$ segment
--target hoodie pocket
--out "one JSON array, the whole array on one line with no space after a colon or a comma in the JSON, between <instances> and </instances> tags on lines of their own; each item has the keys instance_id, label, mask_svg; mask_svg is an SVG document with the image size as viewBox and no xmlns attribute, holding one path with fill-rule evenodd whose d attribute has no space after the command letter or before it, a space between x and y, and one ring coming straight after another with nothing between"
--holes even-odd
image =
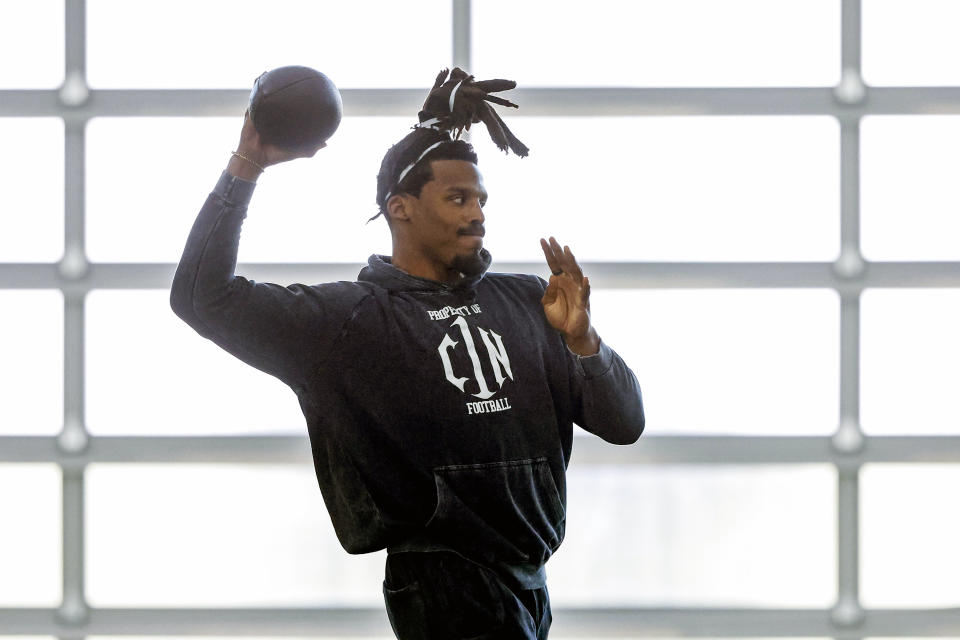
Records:
<instances>
[{"instance_id":1,"label":"hoodie pocket","mask_svg":"<svg viewBox=\"0 0 960 640\"><path fill-rule=\"evenodd\" d=\"M430 534L468 555L494 563L543 565L564 538L565 513L561 498L546 458L531 459L481 464L443 466L434 469L438 505L426 526Z\"/></svg>"}]
</instances>

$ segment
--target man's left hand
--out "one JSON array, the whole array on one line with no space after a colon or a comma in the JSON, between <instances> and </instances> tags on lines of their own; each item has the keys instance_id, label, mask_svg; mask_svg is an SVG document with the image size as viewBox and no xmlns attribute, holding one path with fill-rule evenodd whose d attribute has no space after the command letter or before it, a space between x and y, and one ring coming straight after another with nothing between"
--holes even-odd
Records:
<instances>
[{"instance_id":1,"label":"man's left hand","mask_svg":"<svg viewBox=\"0 0 960 640\"><path fill-rule=\"evenodd\" d=\"M550 324L563 335L565 341L570 350L582 356L595 355L599 350L599 337L591 325L589 300L590 288L589 279L583 275L582 271L573 254L568 246L561 247L554 237L550 237L549 241L541 238L540 242L548 265L552 273L542 301L545 314Z\"/></svg>"}]
</instances>

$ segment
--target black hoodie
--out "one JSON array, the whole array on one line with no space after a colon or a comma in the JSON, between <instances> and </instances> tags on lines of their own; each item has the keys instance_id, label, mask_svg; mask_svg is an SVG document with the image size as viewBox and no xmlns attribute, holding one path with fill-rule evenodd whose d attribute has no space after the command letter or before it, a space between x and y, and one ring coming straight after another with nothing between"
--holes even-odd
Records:
<instances>
[{"instance_id":1,"label":"black hoodie","mask_svg":"<svg viewBox=\"0 0 960 640\"><path fill-rule=\"evenodd\" d=\"M241 226L255 184L224 174L202 208L190 234L171 289L173 311L196 330L242 360L282 380L295 391L305 416L319 485L340 542L350 554L388 548L448 548L506 572L526 588L543 585L543 565L563 539L565 519L565 471L570 458L573 422L611 442L628 445L638 438L645 424L640 389L631 371L605 343L596 356L580 358L567 349L559 333L548 324L540 304L546 282L530 275L482 273L450 285L406 274L375 254L354 282L283 286L253 282L234 274Z\"/></svg>"}]
</instances>

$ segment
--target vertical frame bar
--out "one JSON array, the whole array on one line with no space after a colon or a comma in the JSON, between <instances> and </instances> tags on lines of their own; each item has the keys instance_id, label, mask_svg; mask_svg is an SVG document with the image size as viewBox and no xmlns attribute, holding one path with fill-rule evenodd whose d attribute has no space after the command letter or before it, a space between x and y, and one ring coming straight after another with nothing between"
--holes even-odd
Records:
<instances>
[{"instance_id":1,"label":"vertical frame bar","mask_svg":"<svg viewBox=\"0 0 960 640\"><path fill-rule=\"evenodd\" d=\"M854 70L859 74L861 70L862 51L861 12L861 0L842 0L841 11L841 27L842 31L841 44L841 58L842 68Z\"/></svg>"},{"instance_id":2,"label":"vertical frame bar","mask_svg":"<svg viewBox=\"0 0 960 640\"><path fill-rule=\"evenodd\" d=\"M85 253L85 119L70 118L65 112L65 186L64 255L59 265L61 277L64 281L64 425L58 440L59 447L65 454L78 453L86 447L88 440L85 424L85 293L70 291L68 282L85 276L88 266ZM64 465L63 470L63 529L62 533L63 573L63 601L57 615L62 622L73 625L82 624L89 615L85 596L84 535L84 470L82 465ZM85 95L86 0L65 0L65 81L61 96L63 101L69 89L75 94Z\"/></svg>"},{"instance_id":3,"label":"vertical frame bar","mask_svg":"<svg viewBox=\"0 0 960 640\"><path fill-rule=\"evenodd\" d=\"M453 66L458 66L468 71L472 71L472 32L471 17L472 13L471 0L452 0L452 50Z\"/></svg>"},{"instance_id":4,"label":"vertical frame bar","mask_svg":"<svg viewBox=\"0 0 960 640\"><path fill-rule=\"evenodd\" d=\"M80 74L84 79L86 72L86 0L65 0L65 75L75 72Z\"/></svg>"},{"instance_id":5,"label":"vertical frame bar","mask_svg":"<svg viewBox=\"0 0 960 640\"><path fill-rule=\"evenodd\" d=\"M833 623L842 627L856 626L865 618L859 599L859 465L843 463L842 458L838 465L837 544L837 562L838 598L832 614ZM841 456L858 452L865 443L859 421L860 399L860 292L857 287L841 292L840 347L840 423L833 440L834 448ZM859 116L841 114L841 160L840 164L841 212L841 249L835 268L840 275L854 280L863 275L865 267L860 247L859 146ZM861 73L861 0L841 0L841 78L838 95L848 102L858 102L864 95Z\"/></svg>"}]
</instances>

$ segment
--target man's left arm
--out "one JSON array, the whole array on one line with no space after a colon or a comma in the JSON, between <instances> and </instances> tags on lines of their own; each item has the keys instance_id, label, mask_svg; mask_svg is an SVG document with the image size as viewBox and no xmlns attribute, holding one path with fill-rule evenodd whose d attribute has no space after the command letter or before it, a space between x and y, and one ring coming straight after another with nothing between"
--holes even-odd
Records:
<instances>
[{"instance_id":1,"label":"man's left arm","mask_svg":"<svg viewBox=\"0 0 960 640\"><path fill-rule=\"evenodd\" d=\"M643 431L645 423L641 391L635 376L615 351L601 341L591 323L589 301L590 285L569 247L562 247L552 236L548 241L541 238L541 246L552 274L541 302L548 321L563 337L574 363L574 392L579 396L578 411L574 421L583 428L614 444L631 444L637 440Z\"/></svg>"},{"instance_id":2,"label":"man's left arm","mask_svg":"<svg viewBox=\"0 0 960 640\"><path fill-rule=\"evenodd\" d=\"M584 357L571 351L571 357L575 359L574 390L579 396L579 412L574 421L583 428L614 444L631 444L637 441L644 429L645 419L640 386L634 374L614 350L600 340L598 353Z\"/></svg>"}]
</instances>

